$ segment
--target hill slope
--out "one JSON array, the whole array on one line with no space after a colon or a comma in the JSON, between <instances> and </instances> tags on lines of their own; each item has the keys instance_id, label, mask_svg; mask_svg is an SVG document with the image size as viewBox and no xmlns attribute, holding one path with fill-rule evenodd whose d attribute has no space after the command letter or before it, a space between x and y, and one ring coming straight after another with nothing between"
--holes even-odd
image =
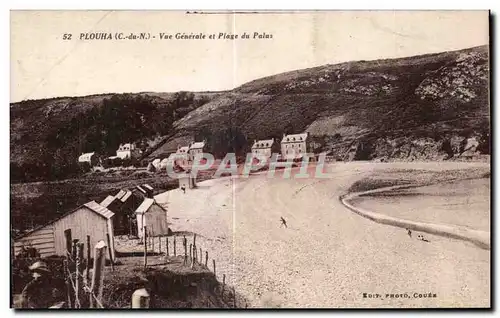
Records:
<instances>
[{"instance_id":1,"label":"hill slope","mask_svg":"<svg viewBox=\"0 0 500 318\"><path fill-rule=\"evenodd\" d=\"M228 151L247 152L253 139L279 138L285 133L309 131L319 150L332 150L335 155L345 160L370 159L394 159L403 160L426 159L441 160L489 152L489 58L487 45L464 50L397 59L351 62L294 71L267 77L250 82L228 92L210 93L148 93L121 95L104 95L32 101L11 104L11 165L14 180L26 180L64 177L73 171L77 156L83 151L96 150L110 154L119 143L134 140L141 143L146 159L166 156L171 149L190 140L208 138L209 150L218 155Z\"/></svg>"}]
</instances>

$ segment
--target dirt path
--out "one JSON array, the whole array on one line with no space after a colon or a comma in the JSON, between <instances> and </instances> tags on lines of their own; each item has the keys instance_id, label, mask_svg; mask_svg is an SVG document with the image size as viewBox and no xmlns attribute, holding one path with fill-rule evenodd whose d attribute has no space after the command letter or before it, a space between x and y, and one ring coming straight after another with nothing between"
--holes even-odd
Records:
<instances>
[{"instance_id":1,"label":"dirt path","mask_svg":"<svg viewBox=\"0 0 500 318\"><path fill-rule=\"evenodd\" d=\"M169 214L173 230L193 231L203 236L198 243L216 259L218 277L225 273L227 282L235 285L237 290L252 301L252 306L281 307L383 307L488 306L490 277L489 251L482 250L464 242L429 236L431 243L410 239L404 230L374 223L351 212L339 202L338 196L346 191L351 184L376 170L393 169L459 169L472 166L466 163L432 164L405 164L341 163L332 165L328 169L336 176L326 179L269 179L262 175L235 179L225 178L203 182L198 189L183 194L178 190L169 191L156 197L159 203L168 202ZM386 298L385 293L407 293L410 298ZM380 293L384 299L363 299L363 293ZM435 298L413 298L414 293L424 294L431 293L436 294ZM288 228L282 228L279 221L282 216L288 221Z\"/></svg>"}]
</instances>

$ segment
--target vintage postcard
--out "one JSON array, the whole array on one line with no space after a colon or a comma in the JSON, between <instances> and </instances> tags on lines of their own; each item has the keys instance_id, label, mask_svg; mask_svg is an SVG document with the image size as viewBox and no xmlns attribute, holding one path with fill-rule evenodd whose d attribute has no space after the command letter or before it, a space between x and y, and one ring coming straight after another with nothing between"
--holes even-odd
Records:
<instances>
[{"instance_id":1,"label":"vintage postcard","mask_svg":"<svg viewBox=\"0 0 500 318\"><path fill-rule=\"evenodd\" d=\"M11 11L10 165L11 307L24 309L233 308L491 308L490 115L490 82L489 11Z\"/></svg>"}]
</instances>

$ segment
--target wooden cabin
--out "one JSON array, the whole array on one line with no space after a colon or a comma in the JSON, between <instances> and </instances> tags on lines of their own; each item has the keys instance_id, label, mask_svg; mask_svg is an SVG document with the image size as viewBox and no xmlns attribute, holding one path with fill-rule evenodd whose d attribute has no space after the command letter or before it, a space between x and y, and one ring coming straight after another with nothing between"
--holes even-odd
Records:
<instances>
[{"instance_id":1,"label":"wooden cabin","mask_svg":"<svg viewBox=\"0 0 500 318\"><path fill-rule=\"evenodd\" d=\"M54 255L65 256L67 251L67 239L71 242L76 239L86 244L88 234L90 237L90 242L91 246L95 246L98 242L102 240L107 243L107 234L109 234L110 240L110 247L113 259L115 259L113 222L114 213L94 201L92 201L64 214L56 219L25 234L19 237L14 240L14 253L17 255L21 250L23 246L35 248L42 258ZM109 253L105 256L109 259Z\"/></svg>"},{"instance_id":2,"label":"wooden cabin","mask_svg":"<svg viewBox=\"0 0 500 318\"><path fill-rule=\"evenodd\" d=\"M142 239L144 236L144 226L146 226L148 236L160 236L169 234L168 228L167 215L167 211L159 205L157 204L155 200L150 198L146 198L140 206L135 210L137 221L137 229L138 237Z\"/></svg>"},{"instance_id":3,"label":"wooden cabin","mask_svg":"<svg viewBox=\"0 0 500 318\"><path fill-rule=\"evenodd\" d=\"M129 234L130 230L130 221L129 223L130 214L127 210L124 204L120 200L113 196L108 195L100 204L100 205L108 209L114 213L113 222L113 227L114 235L125 235Z\"/></svg>"},{"instance_id":4,"label":"wooden cabin","mask_svg":"<svg viewBox=\"0 0 500 318\"><path fill-rule=\"evenodd\" d=\"M131 191L127 189L122 189L114 196L121 204L121 208L120 213L123 217L127 216L128 220L128 229L129 227L128 235L138 236L137 229L137 225L135 224L136 220L135 213L136 209L140 206L143 201L144 197L136 192L138 191Z\"/></svg>"}]
</instances>

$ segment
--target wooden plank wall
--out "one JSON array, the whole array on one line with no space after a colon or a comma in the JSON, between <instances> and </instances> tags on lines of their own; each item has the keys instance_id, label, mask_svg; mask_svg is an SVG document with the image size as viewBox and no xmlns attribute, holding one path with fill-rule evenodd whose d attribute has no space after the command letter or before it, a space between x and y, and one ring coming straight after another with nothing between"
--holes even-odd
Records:
<instances>
[{"instance_id":1,"label":"wooden plank wall","mask_svg":"<svg viewBox=\"0 0 500 318\"><path fill-rule=\"evenodd\" d=\"M30 234L15 241L14 246L14 251L17 255L21 250L22 246L29 246L33 247L40 253L41 257L45 257L50 256L56 254L54 232L54 227L52 223Z\"/></svg>"},{"instance_id":2,"label":"wooden plank wall","mask_svg":"<svg viewBox=\"0 0 500 318\"><path fill-rule=\"evenodd\" d=\"M81 207L80 209L55 222L54 226L55 248L57 255L64 255L66 247L65 243L64 232L67 229L71 229L72 235L72 239L79 239L79 242L86 243L86 238L89 234L91 238L91 245L95 246L100 239L107 243L106 235L108 232L107 220L85 207Z\"/></svg>"}]
</instances>

